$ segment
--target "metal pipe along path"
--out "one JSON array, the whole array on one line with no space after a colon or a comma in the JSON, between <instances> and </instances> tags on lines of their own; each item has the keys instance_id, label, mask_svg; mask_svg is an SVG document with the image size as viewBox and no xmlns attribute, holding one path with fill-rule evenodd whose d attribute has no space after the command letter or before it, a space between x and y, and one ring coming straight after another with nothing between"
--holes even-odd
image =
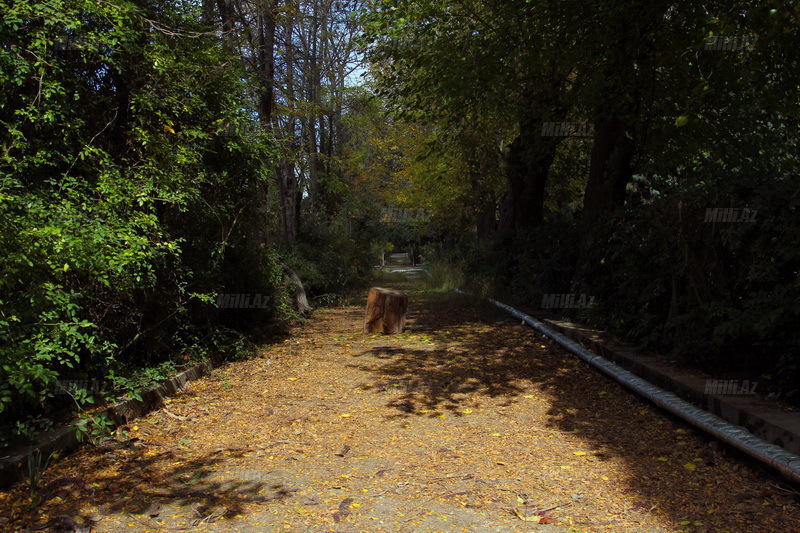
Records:
<instances>
[{"instance_id":1,"label":"metal pipe along path","mask_svg":"<svg viewBox=\"0 0 800 533\"><path fill-rule=\"evenodd\" d=\"M494 299L488 299L491 303L524 322L537 331L545 335L605 374L660 407L724 442L779 471L784 477L794 482L800 483L800 457L760 438L755 436L745 429L730 423L686 401L674 394L656 386L600 356L587 350L578 343L553 330L538 320ZM464 291L456 290L463 295Z\"/></svg>"}]
</instances>

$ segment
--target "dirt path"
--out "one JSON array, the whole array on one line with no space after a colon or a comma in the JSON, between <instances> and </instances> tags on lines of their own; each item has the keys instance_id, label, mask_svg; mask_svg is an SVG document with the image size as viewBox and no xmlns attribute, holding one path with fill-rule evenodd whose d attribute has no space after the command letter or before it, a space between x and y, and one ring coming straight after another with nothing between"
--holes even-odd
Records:
<instances>
[{"instance_id":1,"label":"dirt path","mask_svg":"<svg viewBox=\"0 0 800 533\"><path fill-rule=\"evenodd\" d=\"M363 308L357 307L321 311L283 344L264 348L260 358L218 368L211 377L194 383L164 408L131 426L129 436L138 439L126 447L87 448L59 461L45 473L43 503L37 511L26 511L27 493L23 485L0 495L0 529L11 531L65 517L83 525L94 519L92 531L214 531L381 532L464 531L763 532L800 532L800 496L739 457L640 400L498 311L450 294L424 292L411 287L409 331L397 336L362 336Z\"/></svg>"}]
</instances>

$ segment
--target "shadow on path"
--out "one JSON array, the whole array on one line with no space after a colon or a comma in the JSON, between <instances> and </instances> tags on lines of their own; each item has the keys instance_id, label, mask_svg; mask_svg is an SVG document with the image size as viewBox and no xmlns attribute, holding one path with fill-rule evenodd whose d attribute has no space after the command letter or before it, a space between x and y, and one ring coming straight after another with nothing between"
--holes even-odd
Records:
<instances>
[{"instance_id":1,"label":"shadow on path","mask_svg":"<svg viewBox=\"0 0 800 533\"><path fill-rule=\"evenodd\" d=\"M579 438L586 452L580 452L594 464L604 463L618 469L624 484L622 501L616 502L621 512L653 513L666 517L683 531L800 531L800 498L772 474L738 453L695 431L676 418L653 407L548 340L500 312L495 308L460 295L419 291L410 288L409 332L404 346L375 346L354 357L350 364L374 376L365 388L394 392L386 404L398 418L421 417L464 416L464 408L473 404L476 397L496 409L498 418L504 416L503 408L517 404L533 390L547 401L538 408L522 407L521 416L528 416L532 433L550 430L555 435ZM579 476L562 483L579 492L581 484L598 483L598 478ZM532 439L528 442L534 455L538 441ZM559 482L554 477L549 485L555 491Z\"/></svg>"}]
</instances>

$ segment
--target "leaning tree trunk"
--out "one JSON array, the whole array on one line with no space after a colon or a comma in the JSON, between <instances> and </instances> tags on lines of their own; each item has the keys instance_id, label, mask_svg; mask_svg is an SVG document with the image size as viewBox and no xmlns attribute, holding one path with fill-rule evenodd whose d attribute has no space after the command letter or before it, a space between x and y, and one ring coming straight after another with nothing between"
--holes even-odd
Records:
<instances>
[{"instance_id":1,"label":"leaning tree trunk","mask_svg":"<svg viewBox=\"0 0 800 533\"><path fill-rule=\"evenodd\" d=\"M296 311L302 316L308 318L314 309L309 305L306 293L301 280L297 274L287 265L281 261L277 261L295 288L294 302Z\"/></svg>"}]
</instances>

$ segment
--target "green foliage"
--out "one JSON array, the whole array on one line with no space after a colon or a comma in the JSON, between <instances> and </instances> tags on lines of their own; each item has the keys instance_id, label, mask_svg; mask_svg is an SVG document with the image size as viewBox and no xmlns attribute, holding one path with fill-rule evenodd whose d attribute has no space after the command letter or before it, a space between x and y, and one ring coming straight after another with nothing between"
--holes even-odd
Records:
<instances>
[{"instance_id":1,"label":"green foliage","mask_svg":"<svg viewBox=\"0 0 800 533\"><path fill-rule=\"evenodd\" d=\"M463 289L465 284L465 275L463 270L463 266L457 263L444 260L435 260L427 266L427 270L430 276L428 283L429 287L437 290L446 291L451 291L457 289Z\"/></svg>"},{"instance_id":2,"label":"green foliage","mask_svg":"<svg viewBox=\"0 0 800 533\"><path fill-rule=\"evenodd\" d=\"M52 420L40 414L34 415L27 414L24 418L21 417L16 420L10 430L0 433L0 447L6 446L12 443L16 439L28 443L33 442L41 432L49 430L53 424Z\"/></svg>"},{"instance_id":3,"label":"green foliage","mask_svg":"<svg viewBox=\"0 0 800 533\"><path fill-rule=\"evenodd\" d=\"M714 176L712 169L703 173L705 182L668 186L652 202L627 210L609 229L609 251L603 268L597 270L592 285L603 303L592 318L598 323L647 345L670 348L685 359L714 372L741 371L774 374L785 395L797 397L797 356L800 338L793 325L800 314L798 272L800 257L793 243L800 237L796 214L800 204L797 188L799 174L761 173L760 169L750 168L736 175L726 174ZM758 210L754 222L705 222L708 206L730 207L739 206Z\"/></svg>"},{"instance_id":4,"label":"green foliage","mask_svg":"<svg viewBox=\"0 0 800 533\"><path fill-rule=\"evenodd\" d=\"M244 74L191 6L166 2L100 3L75 0L44 2L20 1L7 6L0 30L0 183L0 271L0 435L30 438L39 426L35 421L49 413L57 380L111 375L130 390L142 380L153 381L165 374L123 378L121 373L180 359L190 346L203 353L210 333L234 318L215 308L216 295L222 292L257 293L274 297L281 279L269 247L253 245L253 235L267 216L250 208L252 197L270 177L265 163L275 156L271 138L248 127L251 120L241 101L249 89L242 81ZM95 402L94 395L76 389L72 397L78 407ZM282 313L274 305L259 311L271 321Z\"/></svg>"},{"instance_id":5,"label":"green foliage","mask_svg":"<svg viewBox=\"0 0 800 533\"><path fill-rule=\"evenodd\" d=\"M113 437L115 433L115 424L106 411L98 413L81 413L73 425L79 442L87 442L95 446Z\"/></svg>"},{"instance_id":6,"label":"green foliage","mask_svg":"<svg viewBox=\"0 0 800 533\"><path fill-rule=\"evenodd\" d=\"M462 258L466 275L466 286L473 287L471 291L484 296L491 296L524 305L540 305L542 293L568 293L577 258L578 230L576 222L563 219L557 219L533 232L524 234L499 235L490 241L480 242L470 239L464 239L449 253Z\"/></svg>"},{"instance_id":7,"label":"green foliage","mask_svg":"<svg viewBox=\"0 0 800 533\"><path fill-rule=\"evenodd\" d=\"M37 507L41 502L41 498L39 491L44 472L48 467L53 457L52 453L45 459L40 449L33 451L32 448L27 457L28 480L30 507Z\"/></svg>"},{"instance_id":8,"label":"green foliage","mask_svg":"<svg viewBox=\"0 0 800 533\"><path fill-rule=\"evenodd\" d=\"M432 269L436 286L472 285L527 305L539 306L542 294L584 292L596 298L596 308L567 313L649 346L672 351L684 360L716 373L742 371L775 375L784 395L800 398L800 354L797 329L800 258L798 254L798 107L798 11L739 2L725 4L650 2L639 1L624 5L605 1L582 3L374 0L364 21L376 88L396 114L430 126L439 149L426 165L423 149L395 173L420 176L408 182L449 216ZM536 148L537 126L558 116L599 126L596 138L560 142L551 167L547 158L529 158L542 174L526 169L522 181L548 173L545 191L545 224L480 242L467 237L471 221L486 200L490 221L495 221L498 175L516 168L491 161L492 150L509 157L508 142L516 136ZM756 208L759 221L748 223L712 223L704 221L706 208ZM704 46L711 35L750 40L751 46L735 50L715 50ZM515 191L513 174L509 172L508 198L516 200ZM615 139L608 126L621 127L626 134Z\"/></svg>"},{"instance_id":9,"label":"green foliage","mask_svg":"<svg viewBox=\"0 0 800 533\"><path fill-rule=\"evenodd\" d=\"M141 392L169 378L177 373L178 369L176 363L168 360L153 367L141 368L121 368L117 370L110 369L106 377L111 386L108 396L112 396L117 399L136 399L141 401ZM80 408L85 402L76 401L76 405Z\"/></svg>"},{"instance_id":10,"label":"green foliage","mask_svg":"<svg viewBox=\"0 0 800 533\"><path fill-rule=\"evenodd\" d=\"M313 213L308 213L301 234L300 241L287 259L287 263L296 271L311 299L324 299L361 285L368 279L375 261L368 247L363 245L370 237L366 229L357 227L359 222L343 213L332 220L316 219Z\"/></svg>"}]
</instances>

